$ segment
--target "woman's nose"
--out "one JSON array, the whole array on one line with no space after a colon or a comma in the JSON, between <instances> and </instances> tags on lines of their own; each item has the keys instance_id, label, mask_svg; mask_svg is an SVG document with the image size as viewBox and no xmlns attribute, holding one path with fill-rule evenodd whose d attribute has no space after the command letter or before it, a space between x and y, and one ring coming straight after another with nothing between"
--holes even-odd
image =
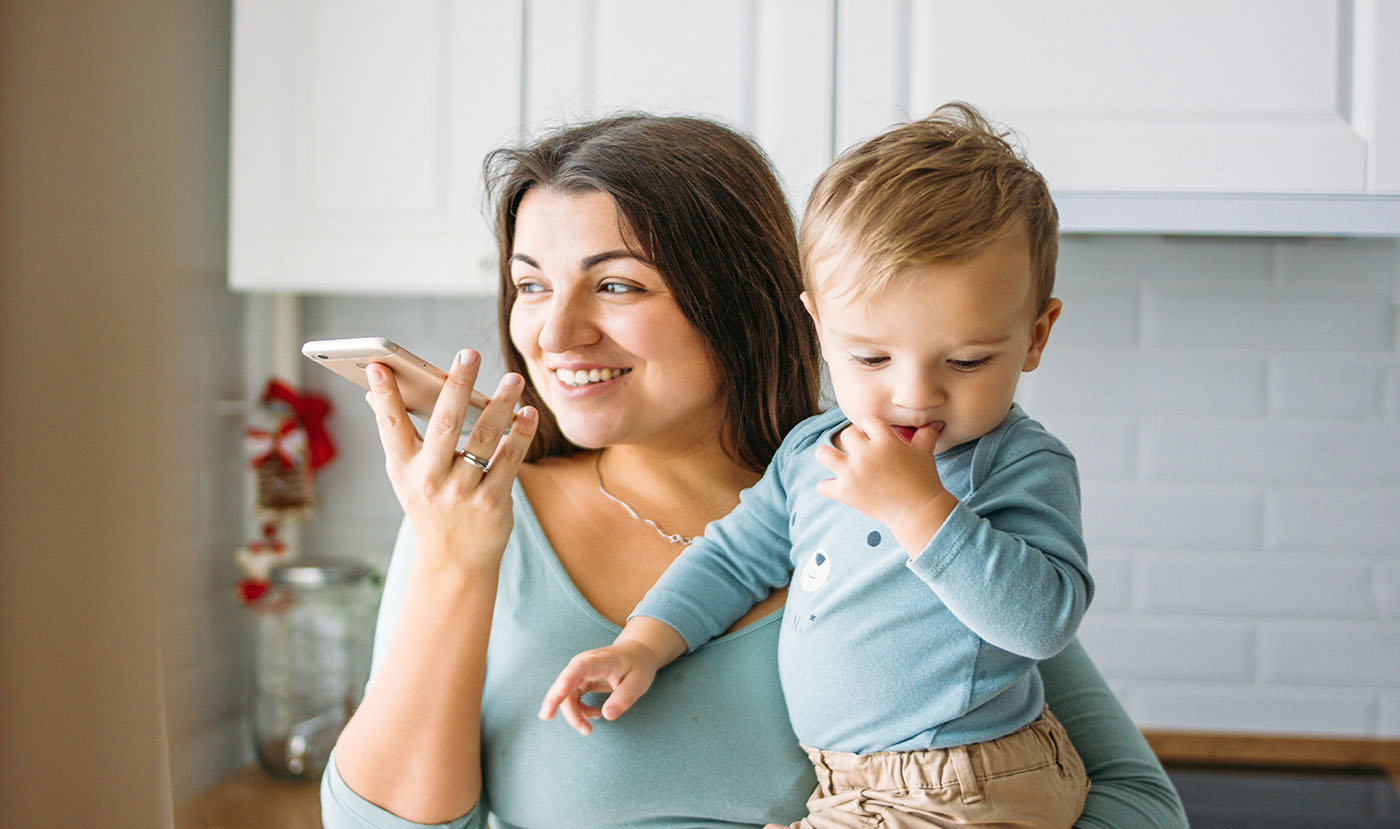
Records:
<instances>
[{"instance_id":1,"label":"woman's nose","mask_svg":"<svg viewBox=\"0 0 1400 829\"><path fill-rule=\"evenodd\" d=\"M586 299L566 293L556 293L547 310L539 335L539 345L544 351L559 354L578 347L592 344L599 339L599 333Z\"/></svg>"}]
</instances>

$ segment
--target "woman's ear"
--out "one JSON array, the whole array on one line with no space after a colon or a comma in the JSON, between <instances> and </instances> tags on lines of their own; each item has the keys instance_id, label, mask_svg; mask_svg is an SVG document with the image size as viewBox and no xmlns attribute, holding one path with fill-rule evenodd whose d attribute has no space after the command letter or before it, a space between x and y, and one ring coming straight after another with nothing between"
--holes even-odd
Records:
<instances>
[{"instance_id":1,"label":"woman's ear","mask_svg":"<svg viewBox=\"0 0 1400 829\"><path fill-rule=\"evenodd\" d=\"M1034 370L1039 364L1051 330L1062 310L1062 300L1051 296L1047 301L1044 309L1035 321L1033 325L1030 345L1022 369L1023 373Z\"/></svg>"}]
</instances>

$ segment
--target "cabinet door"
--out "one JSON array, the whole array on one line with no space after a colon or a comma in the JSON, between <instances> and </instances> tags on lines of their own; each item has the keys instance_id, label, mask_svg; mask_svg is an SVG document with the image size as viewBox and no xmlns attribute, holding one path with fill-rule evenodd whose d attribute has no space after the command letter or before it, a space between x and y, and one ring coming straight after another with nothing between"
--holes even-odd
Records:
<instances>
[{"instance_id":1,"label":"cabinet door","mask_svg":"<svg viewBox=\"0 0 1400 829\"><path fill-rule=\"evenodd\" d=\"M1170 3L1116 2L1109 0L990 0L973 4L955 0L914 0L891 4L841 35L838 90L874 88L887 99L878 116L907 102L908 115L919 118L947 100L968 100L1019 131L1032 159L1057 190L1094 190L1359 193L1368 191L1368 122L1371 118L1378 61L1355 41L1374 36L1376 11L1367 4L1341 0L1176 0ZM850 102L850 92L838 99L838 138L845 144L879 131L884 125L868 104ZM906 35L911 41L875 52L874 43L898 44Z\"/></svg>"},{"instance_id":2,"label":"cabinet door","mask_svg":"<svg viewBox=\"0 0 1400 829\"><path fill-rule=\"evenodd\" d=\"M494 292L494 246L482 202L481 159L490 148L517 140L520 120L520 0L413 0L391 3L361 0L245 0L235 4L231 167L230 282L235 290L423 294Z\"/></svg>"},{"instance_id":3,"label":"cabinet door","mask_svg":"<svg viewBox=\"0 0 1400 829\"><path fill-rule=\"evenodd\" d=\"M527 132L534 134L559 125L624 110L707 115L753 135L774 159L791 197L803 198L831 156L832 47L834 0L594 0L531 0L525 26L527 64L524 107Z\"/></svg>"}]
</instances>

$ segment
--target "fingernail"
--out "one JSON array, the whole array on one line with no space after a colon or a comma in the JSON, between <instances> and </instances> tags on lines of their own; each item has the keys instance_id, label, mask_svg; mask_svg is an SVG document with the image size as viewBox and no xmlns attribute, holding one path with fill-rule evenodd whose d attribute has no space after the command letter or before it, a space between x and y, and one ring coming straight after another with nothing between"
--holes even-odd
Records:
<instances>
[{"instance_id":1,"label":"fingernail","mask_svg":"<svg viewBox=\"0 0 1400 829\"><path fill-rule=\"evenodd\" d=\"M471 363L475 355L470 349L463 349L456 353L454 360L455 364L459 366L465 366Z\"/></svg>"},{"instance_id":2,"label":"fingernail","mask_svg":"<svg viewBox=\"0 0 1400 829\"><path fill-rule=\"evenodd\" d=\"M371 363L366 369L367 375L372 383L377 385L383 381L383 369L377 364Z\"/></svg>"},{"instance_id":3,"label":"fingernail","mask_svg":"<svg viewBox=\"0 0 1400 829\"><path fill-rule=\"evenodd\" d=\"M514 387L523 383L523 378L518 374L512 372L504 375L501 382L503 387Z\"/></svg>"}]
</instances>

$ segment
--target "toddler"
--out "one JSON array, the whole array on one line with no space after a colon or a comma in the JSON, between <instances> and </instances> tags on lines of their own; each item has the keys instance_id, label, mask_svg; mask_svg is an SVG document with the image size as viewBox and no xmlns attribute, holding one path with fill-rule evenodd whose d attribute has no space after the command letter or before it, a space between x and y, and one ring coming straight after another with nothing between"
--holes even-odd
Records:
<instances>
[{"instance_id":1,"label":"toddler","mask_svg":"<svg viewBox=\"0 0 1400 829\"><path fill-rule=\"evenodd\" d=\"M616 719L645 692L660 667L724 632L756 602L789 583L779 647L779 669L794 731L813 761L818 783L800 827L1021 825L1071 827L1089 788L1085 770L1060 724L1046 708L1037 663L1069 644L1093 594L1081 532L1078 474L1071 452L1012 401L1021 374L1036 369L1062 305L1052 294L1057 247L1057 213L1043 178L970 105L951 104L847 151L821 176L808 203L801 230L805 304L815 323L838 407L796 426L759 482L742 495L740 505L687 548L640 603L613 645L575 656L546 695L541 717L559 711L584 734L593 718ZM599 708L581 699L592 691L612 692Z\"/></svg>"}]
</instances>

